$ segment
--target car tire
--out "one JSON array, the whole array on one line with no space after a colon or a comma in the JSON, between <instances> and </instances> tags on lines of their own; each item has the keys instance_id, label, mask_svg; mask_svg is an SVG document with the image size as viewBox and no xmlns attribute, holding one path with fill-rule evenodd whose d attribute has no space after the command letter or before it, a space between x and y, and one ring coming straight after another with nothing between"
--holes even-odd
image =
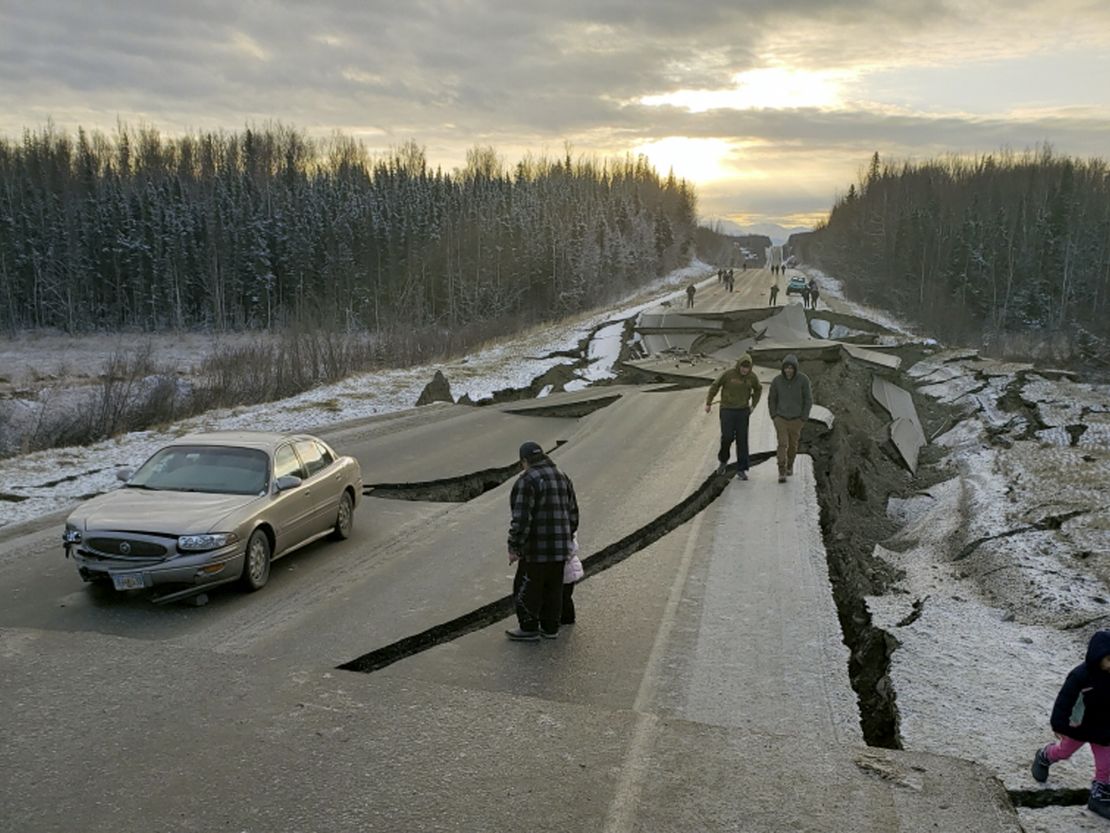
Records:
<instances>
[{"instance_id":1,"label":"car tire","mask_svg":"<svg viewBox=\"0 0 1110 833\"><path fill-rule=\"evenodd\" d=\"M331 533L330 538L337 541L341 540L345 540L350 537L353 526L353 516L354 504L351 495L348 491L344 491L340 498L337 514L336 523Z\"/></svg>"},{"instance_id":2,"label":"car tire","mask_svg":"<svg viewBox=\"0 0 1110 833\"><path fill-rule=\"evenodd\" d=\"M263 530L259 529L253 532L248 541L244 557L243 569L239 582L241 588L247 592L253 592L262 588L267 582L270 574L271 560L271 548L269 539Z\"/></svg>"}]
</instances>

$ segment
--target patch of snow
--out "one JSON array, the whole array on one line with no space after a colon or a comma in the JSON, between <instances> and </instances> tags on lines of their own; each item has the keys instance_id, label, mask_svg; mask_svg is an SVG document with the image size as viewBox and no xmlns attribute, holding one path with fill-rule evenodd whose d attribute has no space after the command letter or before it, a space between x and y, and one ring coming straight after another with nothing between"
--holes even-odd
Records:
<instances>
[{"instance_id":1,"label":"patch of snow","mask_svg":"<svg viewBox=\"0 0 1110 833\"><path fill-rule=\"evenodd\" d=\"M1036 430L1035 435L1039 441L1045 444L1066 447L1070 446L1071 440L1070 436L1066 430L1062 427L1058 426L1037 431Z\"/></svg>"},{"instance_id":2,"label":"patch of snow","mask_svg":"<svg viewBox=\"0 0 1110 833\"><path fill-rule=\"evenodd\" d=\"M943 403L951 404L956 402L964 397L982 390L986 387L986 383L973 376L963 375L946 381L929 384L919 387L920 392L938 400Z\"/></svg>"},{"instance_id":3,"label":"patch of snow","mask_svg":"<svg viewBox=\"0 0 1110 833\"><path fill-rule=\"evenodd\" d=\"M982 424L977 419L964 419L949 430L933 440L934 444L954 450L967 450L973 448L977 449L983 447L984 433Z\"/></svg>"},{"instance_id":4,"label":"patch of snow","mask_svg":"<svg viewBox=\"0 0 1110 833\"><path fill-rule=\"evenodd\" d=\"M943 581L942 570L924 580L936 589L933 594L866 599L874 623L897 638L901 646L893 655L890 676L897 694L903 748L977 760L995 772L1009 789L1036 788L1028 768L1035 750L1053 739L1048 721L1054 699L1068 672L1084 657L1087 635L1009 621L1007 612L989 606ZM1052 767L1053 784L1080 787L1090 782L1092 767L1089 756L1079 754ZM905 625L907 599L924 598L919 618ZM884 557L901 567L913 561L885 552Z\"/></svg>"},{"instance_id":5,"label":"patch of snow","mask_svg":"<svg viewBox=\"0 0 1110 833\"><path fill-rule=\"evenodd\" d=\"M1110 454L1069 446L1070 438L1061 424L1038 433L1038 441L1019 439L1027 421L999 405L1025 367L938 356L914 367L910 373L948 391L979 374L987 383L971 396L982 408L976 415L963 419L934 442L949 451L944 463L955 476L929 487L926 494L888 501L887 514L903 526L876 554L901 572L888 595L866 599L873 623L899 641L891 658L890 677L897 699L904 748L969 758L988 766L1012 789L1035 789L1028 767L1034 750L1052 738L1047 716L1066 673L1082 659L1090 632L1110 622L1110 569L1094 556L1105 551L1110 515L1104 496L1110 491ZM1092 776L1090 757L1082 753L1052 768L1053 785L1083 788ZM1072 402L1083 397L1074 383L1038 383L1022 393L1049 402ZM991 445L988 437L1001 426L1014 433L1004 449ZM1036 524L1055 515L1061 527L1038 529ZM1087 413L1085 425L1104 427L1099 413Z\"/></svg>"},{"instance_id":6,"label":"patch of snow","mask_svg":"<svg viewBox=\"0 0 1110 833\"><path fill-rule=\"evenodd\" d=\"M927 511L935 505L936 499L928 494L920 494L903 499L892 497L888 499L886 510L888 517L902 524L907 524L918 519Z\"/></svg>"},{"instance_id":7,"label":"patch of snow","mask_svg":"<svg viewBox=\"0 0 1110 833\"><path fill-rule=\"evenodd\" d=\"M1082 423L1086 425L1086 430L1080 437L1078 443L1079 448L1091 449L1110 450L1110 414L1092 413L1086 415Z\"/></svg>"},{"instance_id":8,"label":"patch of snow","mask_svg":"<svg viewBox=\"0 0 1110 833\"><path fill-rule=\"evenodd\" d=\"M588 346L587 357L590 363L583 374L583 378L592 381L596 381L613 378L617 375L614 367L619 358L622 346L625 326L623 321L619 321L601 328L593 337Z\"/></svg>"},{"instance_id":9,"label":"patch of snow","mask_svg":"<svg viewBox=\"0 0 1110 833\"><path fill-rule=\"evenodd\" d=\"M829 339L832 329L829 321L821 319L811 319L809 325L811 332L819 338L824 339Z\"/></svg>"},{"instance_id":10,"label":"patch of snow","mask_svg":"<svg viewBox=\"0 0 1110 833\"><path fill-rule=\"evenodd\" d=\"M852 336L864 334L864 331L853 329L841 324L837 324L832 327L829 337L834 340L841 340Z\"/></svg>"}]
</instances>

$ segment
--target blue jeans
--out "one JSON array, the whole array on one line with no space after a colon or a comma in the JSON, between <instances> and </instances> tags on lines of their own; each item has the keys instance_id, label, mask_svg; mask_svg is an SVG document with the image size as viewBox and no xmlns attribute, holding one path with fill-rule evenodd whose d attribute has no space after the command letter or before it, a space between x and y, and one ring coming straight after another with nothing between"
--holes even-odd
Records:
<instances>
[{"instance_id":1,"label":"blue jeans","mask_svg":"<svg viewBox=\"0 0 1110 833\"><path fill-rule=\"evenodd\" d=\"M720 407L719 412L721 435L721 441L718 459L722 465L727 464L731 454L731 447L734 441L737 447L737 471L747 471L749 467L748 429L750 414L750 408L728 408Z\"/></svg>"}]
</instances>

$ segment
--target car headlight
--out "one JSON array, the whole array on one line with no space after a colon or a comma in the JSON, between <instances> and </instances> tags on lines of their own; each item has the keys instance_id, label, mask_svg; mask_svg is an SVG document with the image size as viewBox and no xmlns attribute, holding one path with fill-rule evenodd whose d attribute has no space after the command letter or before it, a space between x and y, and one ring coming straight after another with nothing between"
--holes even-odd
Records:
<instances>
[{"instance_id":1,"label":"car headlight","mask_svg":"<svg viewBox=\"0 0 1110 833\"><path fill-rule=\"evenodd\" d=\"M239 537L234 533L216 533L214 534L188 535L179 537L177 541L177 548L179 552L199 552L223 548L238 541Z\"/></svg>"},{"instance_id":2,"label":"car headlight","mask_svg":"<svg viewBox=\"0 0 1110 833\"><path fill-rule=\"evenodd\" d=\"M82 534L80 529L73 525L67 524L63 533L63 542L66 544L76 544L82 542Z\"/></svg>"}]
</instances>

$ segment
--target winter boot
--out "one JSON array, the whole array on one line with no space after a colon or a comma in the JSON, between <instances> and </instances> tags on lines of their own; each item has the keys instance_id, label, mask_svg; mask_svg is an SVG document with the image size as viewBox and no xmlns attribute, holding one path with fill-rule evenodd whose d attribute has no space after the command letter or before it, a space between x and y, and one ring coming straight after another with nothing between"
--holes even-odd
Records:
<instances>
[{"instance_id":1,"label":"winter boot","mask_svg":"<svg viewBox=\"0 0 1110 833\"><path fill-rule=\"evenodd\" d=\"M1039 783L1044 783L1047 779L1051 762L1048 758L1046 752L1046 748L1042 747L1036 751L1031 768L1033 778Z\"/></svg>"},{"instance_id":2,"label":"winter boot","mask_svg":"<svg viewBox=\"0 0 1110 833\"><path fill-rule=\"evenodd\" d=\"M1105 818L1110 819L1110 784L1105 782L1093 781L1089 799L1087 805L1088 809Z\"/></svg>"}]
</instances>

